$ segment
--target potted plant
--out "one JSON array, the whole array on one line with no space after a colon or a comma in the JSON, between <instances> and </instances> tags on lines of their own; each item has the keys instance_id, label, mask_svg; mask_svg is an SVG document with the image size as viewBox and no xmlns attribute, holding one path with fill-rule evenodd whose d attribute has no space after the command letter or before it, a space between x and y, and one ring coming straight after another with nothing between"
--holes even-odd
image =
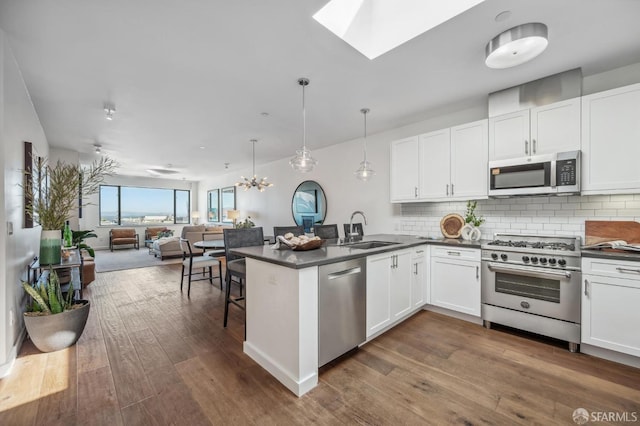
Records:
<instances>
[{"instance_id":1,"label":"potted plant","mask_svg":"<svg viewBox=\"0 0 640 426\"><path fill-rule=\"evenodd\" d=\"M79 231L72 231L72 239L73 245L77 247L80 250L86 250L91 257L95 257L95 253L94 249L85 243L84 240L88 238L97 238L97 236L94 232L94 230L83 230Z\"/></svg>"},{"instance_id":2,"label":"potted plant","mask_svg":"<svg viewBox=\"0 0 640 426\"><path fill-rule=\"evenodd\" d=\"M250 216L246 216L248 217L243 221L240 221L240 222L236 224L236 228L239 229L247 228L251 228L255 226L255 223L252 221Z\"/></svg>"},{"instance_id":3,"label":"potted plant","mask_svg":"<svg viewBox=\"0 0 640 426\"><path fill-rule=\"evenodd\" d=\"M23 189L28 192L31 203L26 206L28 212L42 227L39 261L41 265L60 263L61 232L72 211L82 204L79 200L86 200L89 196L98 192L100 185L106 176L113 174L117 165L116 162L106 157L102 157L86 168L79 165L69 164L58 160L54 166L45 161L39 162L34 173L41 177L40 181L48 182L44 188L37 188L32 185Z\"/></svg>"},{"instance_id":4,"label":"potted plant","mask_svg":"<svg viewBox=\"0 0 640 426\"><path fill-rule=\"evenodd\" d=\"M81 335L86 324L90 307L89 301L83 300L73 301L73 286L71 283L64 298L57 273L51 268L43 273L37 283L33 285L23 281L22 285L24 289L31 297L32 301L23 314L26 328L31 340L38 349L43 352L50 352L60 350L75 344Z\"/></svg>"},{"instance_id":5,"label":"potted plant","mask_svg":"<svg viewBox=\"0 0 640 426\"><path fill-rule=\"evenodd\" d=\"M481 239L481 233L479 227L485 220L482 216L478 217L475 213L475 209L477 208L477 201L467 201L465 216L464 215L465 224L461 231L461 237L466 240L470 240L475 241Z\"/></svg>"}]
</instances>

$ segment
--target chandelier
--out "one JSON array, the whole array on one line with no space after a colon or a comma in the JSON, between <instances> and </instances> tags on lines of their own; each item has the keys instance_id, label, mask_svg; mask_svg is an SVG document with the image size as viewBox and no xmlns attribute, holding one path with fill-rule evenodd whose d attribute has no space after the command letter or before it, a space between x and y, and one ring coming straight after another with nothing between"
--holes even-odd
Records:
<instances>
[{"instance_id":1,"label":"chandelier","mask_svg":"<svg viewBox=\"0 0 640 426\"><path fill-rule=\"evenodd\" d=\"M267 177L263 177L258 182L257 177L255 170L255 145L258 141L255 139L251 139L253 155L253 176L251 180L241 175L241 181L236 183L235 186L243 188L246 191L254 187L258 189L261 193L267 188L273 186L273 184L266 181Z\"/></svg>"},{"instance_id":2,"label":"chandelier","mask_svg":"<svg viewBox=\"0 0 640 426\"><path fill-rule=\"evenodd\" d=\"M367 142L366 144L367 133L366 116L370 111L367 107L360 110L364 117L364 135L363 144L364 158L362 162L360 162L360 166L354 173L358 179L366 182L368 180L376 173L371 167L371 163L367 161Z\"/></svg>"},{"instance_id":3,"label":"chandelier","mask_svg":"<svg viewBox=\"0 0 640 426\"><path fill-rule=\"evenodd\" d=\"M306 121L305 98L305 87L311 82L306 78L299 78L298 83L302 88L302 105L303 127L303 145L302 149L296 151L296 155L291 159L289 163L294 170L301 172L309 172L313 170L318 161L311 156L311 152L306 147Z\"/></svg>"}]
</instances>

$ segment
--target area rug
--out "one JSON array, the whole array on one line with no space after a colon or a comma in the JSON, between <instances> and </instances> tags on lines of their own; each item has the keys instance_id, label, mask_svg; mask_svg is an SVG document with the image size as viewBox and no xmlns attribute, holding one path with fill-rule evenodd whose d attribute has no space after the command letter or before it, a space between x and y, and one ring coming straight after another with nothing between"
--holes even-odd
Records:
<instances>
[{"instance_id":1,"label":"area rug","mask_svg":"<svg viewBox=\"0 0 640 426\"><path fill-rule=\"evenodd\" d=\"M155 266L178 264L182 262L182 257L160 259L159 257L149 254L148 249L141 247L140 250L132 249L121 249L112 251L106 250L96 250L95 257L96 272L106 272Z\"/></svg>"}]
</instances>

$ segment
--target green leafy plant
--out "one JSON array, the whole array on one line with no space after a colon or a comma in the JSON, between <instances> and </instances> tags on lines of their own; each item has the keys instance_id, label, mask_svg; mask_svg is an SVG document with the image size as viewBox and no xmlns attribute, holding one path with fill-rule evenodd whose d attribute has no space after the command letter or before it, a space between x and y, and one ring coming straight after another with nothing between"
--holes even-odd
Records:
<instances>
[{"instance_id":1,"label":"green leafy plant","mask_svg":"<svg viewBox=\"0 0 640 426\"><path fill-rule=\"evenodd\" d=\"M61 230L75 208L89 203L79 203L79 194L83 195L80 199L85 200L91 195L97 193L106 176L112 175L117 167L117 162L106 157L102 157L86 167L76 164L68 164L58 160L54 166L45 159L36 166L33 174L42 177L38 180L47 184L38 189L37 184L26 185L23 187L29 196L30 203L26 207L28 213L42 226L43 230Z\"/></svg>"},{"instance_id":2,"label":"green leafy plant","mask_svg":"<svg viewBox=\"0 0 640 426\"><path fill-rule=\"evenodd\" d=\"M58 276L54 269L50 268L47 279L39 280L34 286L27 282L23 281L22 285L26 293L30 295L33 301L28 312L35 312L47 315L60 313L73 308L73 291L70 287L65 299L63 297Z\"/></svg>"},{"instance_id":3,"label":"green leafy plant","mask_svg":"<svg viewBox=\"0 0 640 426\"><path fill-rule=\"evenodd\" d=\"M87 251L91 257L95 257L95 253L94 249L85 243L84 244L84 240L88 238L97 238L97 236L94 232L94 230L84 230L80 231L72 231L72 243L80 249L83 249Z\"/></svg>"},{"instance_id":4,"label":"green leafy plant","mask_svg":"<svg viewBox=\"0 0 640 426\"><path fill-rule=\"evenodd\" d=\"M469 223L476 227L480 227L479 226L486 221L482 216L478 217L475 213L475 209L477 208L477 201L467 201L466 207L465 218L465 223Z\"/></svg>"},{"instance_id":5,"label":"green leafy plant","mask_svg":"<svg viewBox=\"0 0 640 426\"><path fill-rule=\"evenodd\" d=\"M240 221L240 222L236 224L236 228L240 229L243 228L251 228L255 226L255 223L252 221L250 216L246 216L248 217L244 221Z\"/></svg>"},{"instance_id":6,"label":"green leafy plant","mask_svg":"<svg viewBox=\"0 0 640 426\"><path fill-rule=\"evenodd\" d=\"M168 229L160 232L158 232L157 236L158 240L160 238L171 237L174 235L174 231Z\"/></svg>"}]
</instances>

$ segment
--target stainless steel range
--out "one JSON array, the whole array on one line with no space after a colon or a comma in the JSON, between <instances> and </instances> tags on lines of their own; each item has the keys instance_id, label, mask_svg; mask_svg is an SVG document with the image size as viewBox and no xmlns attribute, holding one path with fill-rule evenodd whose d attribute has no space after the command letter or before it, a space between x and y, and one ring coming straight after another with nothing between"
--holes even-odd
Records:
<instances>
[{"instance_id":1,"label":"stainless steel range","mask_svg":"<svg viewBox=\"0 0 640 426\"><path fill-rule=\"evenodd\" d=\"M576 352L580 341L580 298L581 294L580 237L539 236L496 234L494 240L482 245L482 315L485 327L490 328L492 322L567 341L571 352Z\"/></svg>"}]
</instances>

